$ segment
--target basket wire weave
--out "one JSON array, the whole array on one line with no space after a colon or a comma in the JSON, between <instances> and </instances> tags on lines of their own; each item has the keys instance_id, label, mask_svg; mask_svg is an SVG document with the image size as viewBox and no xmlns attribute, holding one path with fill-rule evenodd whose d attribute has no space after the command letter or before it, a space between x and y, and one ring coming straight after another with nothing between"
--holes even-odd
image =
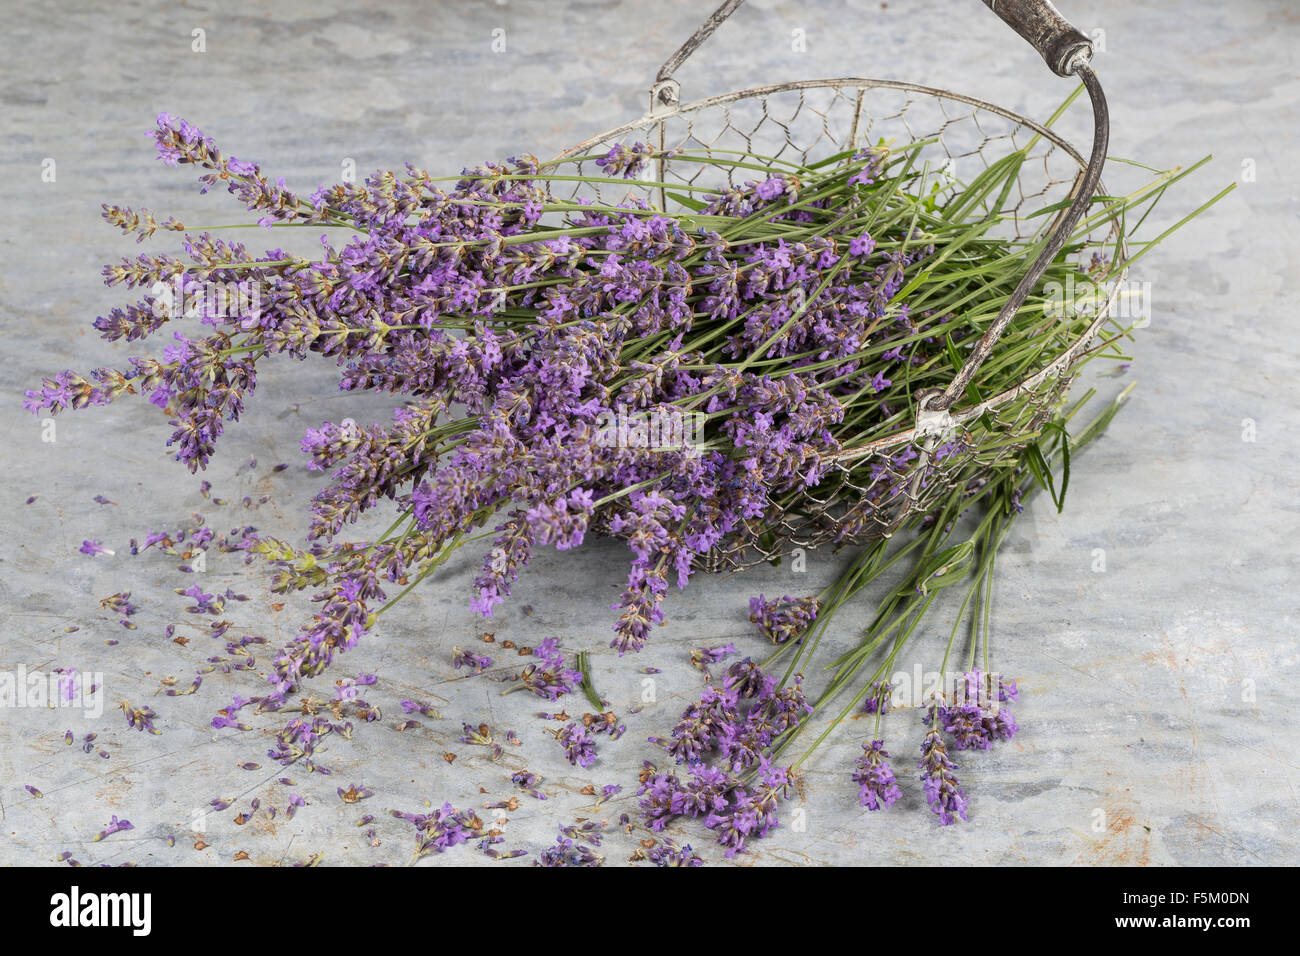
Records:
<instances>
[{"instance_id":1,"label":"basket wire weave","mask_svg":"<svg viewBox=\"0 0 1300 956\"><path fill-rule=\"evenodd\" d=\"M651 108L644 116L566 149L557 159L599 155L625 140L645 140L662 154L677 148L693 154L734 158L737 151L807 164L832 153L885 142L924 143L917 162L942 171L940 201L958 191L960 186L1003 154L1031 146L1017 180L1002 207L983 211L1002 214L1001 237L1017 241L1042 232L1043 217L1032 215L1047 206L1074 198L1081 212L1100 185L1096 140L1091 162L1050 129L1001 107L953 92L890 80L851 78L799 81L742 90L680 105L671 72L740 2L729 0L665 67L651 91ZM945 394L915 394L916 423L868 445L841 449L821 483L798 494L789 505L714 548L701 563L705 571L736 570L823 545L864 544L893 534L906 519L928 511L974 465L985 473L1011 459L1035 437L1066 397L1076 365L1108 318L1127 275L1127 251L1114 223L1105 219L1084 236L1077 257L1082 265L1096 250L1107 249L1113 258L1099 282L1100 294L1089 326L1013 387L979 401L955 407L975 370L969 365ZM658 182L722 189L739 185L746 170L697 162L676 163L665 156L646 171ZM625 185L553 182L553 196L607 203L638 197L667 210L667 190L633 181ZM591 158L576 162L578 175L602 175ZM1062 208L1051 228L1066 233L1073 227ZM909 446L917 456L901 466L894 461ZM1104 136L1104 99L1097 134ZM976 438L966 427L978 420Z\"/></svg>"}]
</instances>

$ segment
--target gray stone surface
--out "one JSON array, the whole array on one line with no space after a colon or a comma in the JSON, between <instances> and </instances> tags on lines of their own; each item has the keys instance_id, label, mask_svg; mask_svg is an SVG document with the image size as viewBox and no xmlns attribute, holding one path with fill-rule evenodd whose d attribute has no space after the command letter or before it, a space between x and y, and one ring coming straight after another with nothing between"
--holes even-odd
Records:
<instances>
[{"instance_id":1,"label":"gray stone surface","mask_svg":"<svg viewBox=\"0 0 1300 956\"><path fill-rule=\"evenodd\" d=\"M757 591L811 593L833 579L840 559L813 554L802 577L780 567L697 583L669 603L669 621L642 656L619 659L605 646L624 548L609 542L540 557L490 630L521 645L559 634L568 650L590 649L598 683L630 728L588 773L570 769L525 695L499 696L505 684L453 672L449 652L486 629L466 608L477 556L467 555L413 595L371 640L338 661L332 678L374 671L384 719L326 744L330 777L281 768L264 755L279 722L265 714L247 734L211 730L208 719L234 693L258 693L257 673L212 674L194 696L159 696L161 678L188 678L222 643L198 633L172 589L192 583L171 557L127 554L127 539L202 514L221 531L246 523L295 536L318 481L295 450L302 429L327 417L387 415L381 404L339 396L326 365L273 369L208 477L230 505L217 508L162 450L168 427L139 401L60 417L54 443L17 403L41 374L123 361L88 325L121 297L98 283L97 267L135 249L97 220L100 201L148 206L197 225L238 221L228 196L199 196L186 172L158 166L144 134L160 109L187 117L236 155L252 157L299 189L336 179L347 157L363 172L407 161L445 171L526 149L543 156L639 114L657 65L694 28L707 4L613 2L431 4L358 2L36 4L0 2L0 209L0 446L3 450L0 568L0 669L102 671L108 708L97 720L64 710L0 709L0 863L48 864L65 850L84 863L207 864L294 862L322 852L324 864L405 863L410 829L386 810L422 811L426 800L472 808L510 795L509 770L525 766L545 777L546 803L524 798L505 826L506 848L542 849L562 822L631 810L636 769L702 682L687 663L689 647L734 641L747 654L764 652L746 617L746 598ZM971 822L938 829L909 773L904 801L885 814L861 812L847 772L868 726L851 722L805 765L804 828L783 828L740 863L1281 864L1297 862L1296 444L1300 324L1288 293L1300 285L1295 175L1300 21L1288 2L1061 2L1081 28L1105 30L1098 67L1113 104L1112 153L1162 167L1216 157L1155 215L1167 225L1231 180L1241 186L1142 262L1140 278L1153 282L1154 318L1133 347L1137 391L1106 437L1077 463L1064 515L1038 500L1014 532L1000 566L995 618L998 669L1021 679L1020 734L1010 746L963 760ZM977 2L765 2L745 6L680 73L687 99L758 83L819 76L886 76L962 91L1041 118L1069 89ZM258 670L305 616L305 602L268 595L263 573L213 553L202 583L251 595L229 615L237 633L265 634ZM521 736L499 764L456 740L462 718ZM890 714L885 732L903 770L922 733L914 711ZM394 730L403 696L437 701L444 717L400 734ZM128 588L142 608L131 631L99 608L99 599ZM130 731L116 703L154 706L162 735ZM904 664L936 668L942 616ZM845 610L831 637L846 643L870 612L865 599ZM581 787L619 782L624 797L593 811ZM63 731L95 732L107 758L62 743ZM646 666L658 667L656 702L633 714ZM341 803L334 788L357 781L377 792L359 806ZM281 814L236 825L233 818L255 796ZM286 822L286 771L311 805ZM678 823L673 832L720 862L702 829ZM133 820L134 830L91 842L113 813ZM432 863L487 864L487 858L463 846ZM1087 144L1083 109L1061 121L1069 138ZM101 538L116 556L78 555L83 538ZM609 839L610 862L626 860L632 837ZM224 813L195 814L216 797L239 800ZM352 823L373 812L379 847ZM171 621L192 641L182 647L161 636ZM206 30L206 53L191 52L193 29ZM794 29L806 30L806 53L791 50ZM1100 378L1102 393L1118 391L1124 377ZM494 29L505 30L506 51L491 51ZM46 158L57 163L54 183L41 181Z\"/></svg>"}]
</instances>

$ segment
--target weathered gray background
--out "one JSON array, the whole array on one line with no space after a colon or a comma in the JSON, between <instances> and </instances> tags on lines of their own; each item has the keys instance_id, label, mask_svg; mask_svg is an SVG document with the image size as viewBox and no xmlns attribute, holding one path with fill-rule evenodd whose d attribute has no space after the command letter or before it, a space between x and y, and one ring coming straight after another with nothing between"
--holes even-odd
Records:
<instances>
[{"instance_id":1,"label":"weathered gray background","mask_svg":"<svg viewBox=\"0 0 1300 956\"><path fill-rule=\"evenodd\" d=\"M555 633L569 650L591 649L599 686L630 726L589 773L570 769L528 700L483 677L454 680L449 651L485 629L466 609L472 554L415 594L375 637L337 663L333 678L375 670L384 720L327 744L332 778L287 770L313 804L285 823L284 771L263 755L279 722L267 716L247 735L206 726L231 693L259 693L256 674L211 675L194 697L155 697L161 677L188 678L221 644L182 626L187 648L163 640L164 625L187 617L172 589L193 583L164 555L127 556L126 540L202 512L220 531L244 523L296 535L316 479L295 450L302 429L330 416L387 416L384 407L337 396L327 365L274 369L208 475L226 509L201 498L197 482L163 453L167 425L140 401L62 417L52 444L18 399L44 373L122 362L125 353L100 342L88 324L120 298L99 284L98 266L137 249L97 220L100 201L145 205L197 225L240 221L229 196L199 196L188 173L156 165L145 132L160 109L187 117L232 151L307 192L353 158L361 174L408 160L439 172L528 149L543 156L641 113L648 80L712 4L675 2L347 3L6 3L0 4L0 152L3 507L0 669L71 667L104 673L109 708L124 698L159 710L160 737L131 732L116 709L95 722L58 711L0 711L0 862L50 863L65 849L83 862L189 864L293 862L323 851L327 865L406 861L410 829L385 811L422 809L426 800L472 808L510 795L509 769L525 765L546 778L547 803L525 799L505 828L506 848L542 849L559 823L633 809L628 798L593 812L577 791L589 782L634 788L636 769L702 682L686 663L689 647L735 641L746 653L764 653L744 609L752 592L812 593L831 579L839 562L813 554L806 576L766 567L743 579L701 580L669 604L669 623L640 658L619 659L605 647L624 549L609 542L539 559L491 628L498 638L529 644ZM1112 102L1112 153L1164 167L1215 153L1214 163L1168 199L1158 218L1167 225L1253 166L1254 178L1144 261L1140 278L1153 281L1155 317L1134 348L1138 392L1102 442L1077 463L1064 516L1037 502L1013 535L1001 566L995 619L999 670L1021 678L1020 735L1004 749L963 759L971 822L937 829L909 772L904 801L883 815L860 811L847 771L868 725L851 723L807 765L806 830L782 829L742 863L928 863L1273 864L1297 862L1296 439L1296 247L1300 16L1289 2L1074 2L1060 4L1084 30L1105 30L1098 67ZM742 9L681 72L686 99L764 82L819 76L884 76L964 91L1041 119L1069 89L977 2L755 2ZM230 615L239 632L285 640L303 617L302 601L273 611L260 574L214 552L203 582L254 596ZM523 741L499 766L455 740L461 718L517 730ZM912 765L921 730L916 713L898 711L885 724L900 776ZM439 701L444 717L406 734L393 731L405 695ZM127 588L142 607L136 631L122 630L97 600ZM194 850L194 810L239 794L236 806L206 819L206 850ZM62 744L64 729L97 733L108 760ZM255 795L282 814L238 827L231 819ZM936 669L939 623L903 664ZM645 666L659 666L656 703L633 715ZM333 790L356 780L377 791L365 804L345 807ZM868 612L866 601L844 612L835 639L847 641ZM135 830L91 844L112 813L132 819ZM364 811L380 816L378 848L351 824ZM1060 128L1086 146L1087 114L1081 106ZM119 552L91 560L75 550L93 536ZM620 835L607 843L611 863L624 861L635 844ZM489 863L463 846L435 863ZM677 837L709 848L704 831L681 823ZM193 29L206 30L206 53L191 52ZM272 496L257 510L238 505L246 494ZM792 51L793 30L806 30L807 52ZM44 159L57 162L56 182L41 181ZM506 51L492 52L493 30L505 30ZM1105 549L1106 572L1092 571L1096 548Z\"/></svg>"}]
</instances>

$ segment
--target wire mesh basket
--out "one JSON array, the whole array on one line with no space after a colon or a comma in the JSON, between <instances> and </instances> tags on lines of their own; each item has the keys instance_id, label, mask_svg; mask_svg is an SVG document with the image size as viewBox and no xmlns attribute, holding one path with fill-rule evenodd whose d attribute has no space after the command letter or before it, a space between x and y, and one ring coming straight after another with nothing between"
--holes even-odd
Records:
<instances>
[{"instance_id":1,"label":"wire mesh basket","mask_svg":"<svg viewBox=\"0 0 1300 956\"><path fill-rule=\"evenodd\" d=\"M1002 154L1029 147L1017 181L998 207L1004 237L1018 241L1043 230L1040 210L1059 205L1044 248L947 388L912 395L916 413L911 426L863 446L840 449L822 481L713 549L702 563L706 570L735 570L824 544L861 544L892 535L906 519L925 512L974 466L991 469L1024 449L1065 399L1078 361L1108 318L1126 276L1126 249L1113 221L1106 220L1076 240L1081 263L1102 248L1111 253L1090 324L1014 386L979 401L962 403L973 377L1099 191L1108 135L1108 114L1100 86L1088 65L1093 46L1044 0L983 1L1037 49L1058 76L1078 75L1090 95L1096 125L1089 159L1047 127L1001 107L956 93L903 82L862 78L809 80L752 88L682 104L674 71L742 2L727 0L663 67L650 91L650 107L644 116L566 149L557 159L588 157L576 163L579 174L602 175L591 158L630 138L650 143L661 156L650 169L655 182L724 189L737 186L743 170L697 162L676 163L666 154L679 148L698 155L752 153L806 164L826 155L883 141L920 144L920 158L946 173L949 191L958 189L956 171L985 169ZM607 203L635 196L667 211L669 189L632 182L626 187L584 182L563 196Z\"/></svg>"}]
</instances>

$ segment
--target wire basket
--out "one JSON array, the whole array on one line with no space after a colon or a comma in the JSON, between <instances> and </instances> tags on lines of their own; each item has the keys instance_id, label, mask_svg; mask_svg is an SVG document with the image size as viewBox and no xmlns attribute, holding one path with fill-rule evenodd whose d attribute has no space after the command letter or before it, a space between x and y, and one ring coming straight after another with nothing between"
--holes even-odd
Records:
<instances>
[{"instance_id":1,"label":"wire basket","mask_svg":"<svg viewBox=\"0 0 1300 956\"><path fill-rule=\"evenodd\" d=\"M723 156L739 151L807 163L834 152L884 141L923 143L919 159L947 172L984 169L1002 154L1030 146L1016 183L999 208L1004 238L1020 240L1042 231L1040 209L1061 203L1044 248L947 388L912 395L916 414L912 425L864 446L840 449L823 481L714 548L701 563L706 571L736 570L824 544L861 544L892 535L908 518L928 511L973 466L990 470L1029 444L1065 399L1078 361L1109 317L1127 273L1126 250L1114 222L1106 219L1082 238L1081 263L1103 248L1111 252L1092 321L1081 333L1016 385L979 402L960 404L973 377L1099 191L1108 135L1108 114L1100 86L1088 65L1093 46L1044 0L983 1L1037 49L1058 76L1078 75L1090 95L1096 127L1089 159L1045 126L1001 107L956 93L903 82L862 78L811 80L751 88L681 105L674 71L743 1L727 0L660 70L646 115L565 150L558 158L598 155L631 137L652 144L661 155L676 148ZM665 156L651 169L656 181L721 189L736 186L744 171L701 163L675 163ZM666 211L667 189L633 182L623 186L584 182L563 196L611 203L635 195ZM602 175L592 159L577 162L578 174ZM948 189L957 190L957 177L951 174ZM978 419L978 437L966 429Z\"/></svg>"}]
</instances>

